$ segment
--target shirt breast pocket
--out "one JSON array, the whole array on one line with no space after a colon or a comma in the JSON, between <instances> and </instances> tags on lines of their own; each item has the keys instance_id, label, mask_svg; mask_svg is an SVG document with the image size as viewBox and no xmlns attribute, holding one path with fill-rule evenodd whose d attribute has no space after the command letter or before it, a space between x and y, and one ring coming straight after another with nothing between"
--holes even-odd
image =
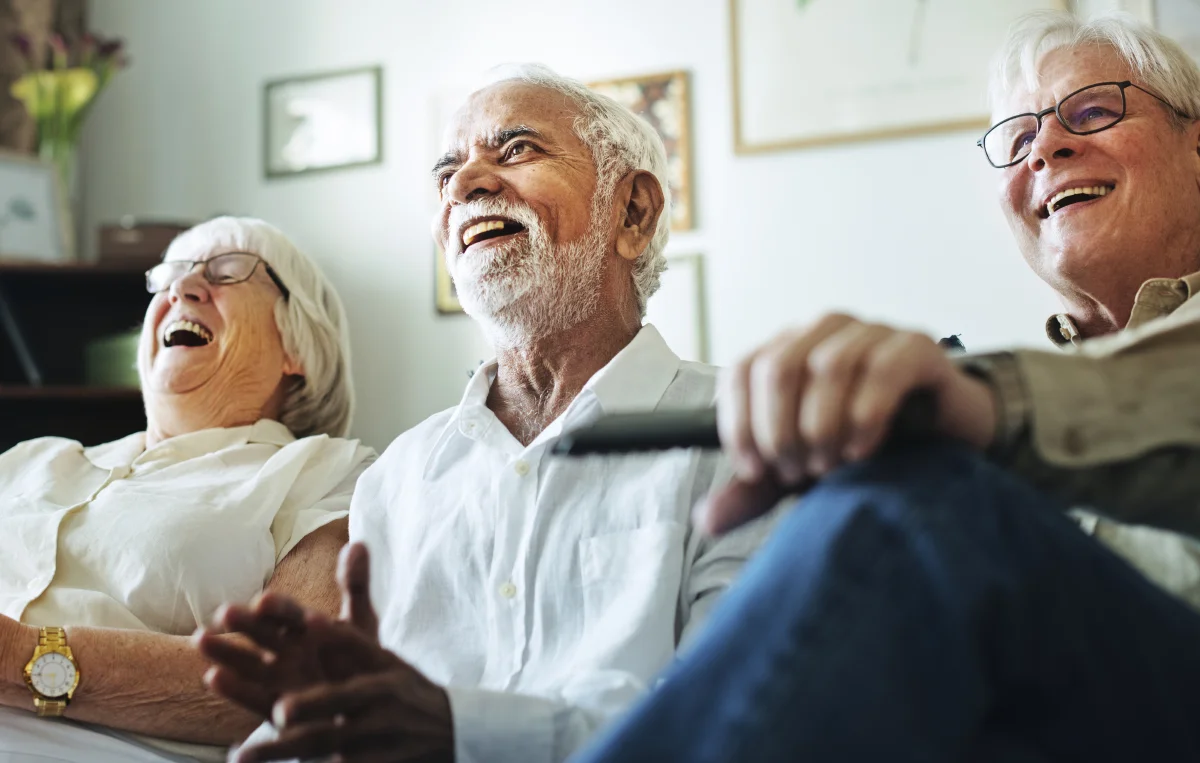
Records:
<instances>
[{"instance_id":1,"label":"shirt breast pocket","mask_svg":"<svg viewBox=\"0 0 1200 763\"><path fill-rule=\"evenodd\" d=\"M584 651L609 665L620 664L641 674L651 674L668 662L675 646L675 618L683 572L685 529L679 522L661 522L631 531L613 532L579 541L581 578L586 638L592 646Z\"/></svg>"}]
</instances>

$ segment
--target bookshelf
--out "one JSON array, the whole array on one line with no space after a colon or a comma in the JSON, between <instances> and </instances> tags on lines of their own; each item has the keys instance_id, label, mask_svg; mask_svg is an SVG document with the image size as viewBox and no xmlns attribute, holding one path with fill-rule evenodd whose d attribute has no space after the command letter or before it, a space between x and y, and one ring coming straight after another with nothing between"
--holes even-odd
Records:
<instances>
[{"instance_id":1,"label":"bookshelf","mask_svg":"<svg viewBox=\"0 0 1200 763\"><path fill-rule=\"evenodd\" d=\"M139 327L150 299L144 288L144 267L137 264L53 264L0 261L0 453L23 440L48 435L69 437L90 445L115 439L146 427L140 391L130 388L91 387L84 384L84 349L90 341Z\"/></svg>"}]
</instances>

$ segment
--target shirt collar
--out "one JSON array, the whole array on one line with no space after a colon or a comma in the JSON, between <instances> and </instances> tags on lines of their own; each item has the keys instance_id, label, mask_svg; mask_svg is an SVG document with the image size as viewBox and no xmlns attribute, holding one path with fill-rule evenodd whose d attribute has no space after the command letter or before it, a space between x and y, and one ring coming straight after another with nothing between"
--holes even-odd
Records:
<instances>
[{"instance_id":1,"label":"shirt collar","mask_svg":"<svg viewBox=\"0 0 1200 763\"><path fill-rule=\"evenodd\" d=\"M268 419L261 419L252 425L239 427L206 429L169 438L148 449L145 445L146 433L140 432L112 442L83 449L84 456L98 468L107 469L132 466L135 461L165 459L178 462L248 443L259 443L276 445L282 447L296 440L295 436L280 422Z\"/></svg>"},{"instance_id":2,"label":"shirt collar","mask_svg":"<svg viewBox=\"0 0 1200 763\"><path fill-rule=\"evenodd\" d=\"M1169 315L1200 292L1200 272L1177 279L1158 278L1146 280L1139 289L1126 328L1136 328L1155 319ZM1083 341L1077 326L1069 315L1063 313L1051 316L1046 323L1046 334L1057 346L1078 345Z\"/></svg>"},{"instance_id":3,"label":"shirt collar","mask_svg":"<svg viewBox=\"0 0 1200 763\"><path fill-rule=\"evenodd\" d=\"M581 418L595 417L604 412L654 409L677 374L682 361L668 346L658 330L652 324L645 324L631 342L590 378L581 391L560 417L547 428L529 447L540 444L561 434L564 423L578 424ZM472 376L456 409L437 439L426 465L426 474L441 468L441 460L451 442L459 435L483 442L491 427L499 425L498 419L485 405L498 368L498 361L494 358L480 366Z\"/></svg>"}]
</instances>

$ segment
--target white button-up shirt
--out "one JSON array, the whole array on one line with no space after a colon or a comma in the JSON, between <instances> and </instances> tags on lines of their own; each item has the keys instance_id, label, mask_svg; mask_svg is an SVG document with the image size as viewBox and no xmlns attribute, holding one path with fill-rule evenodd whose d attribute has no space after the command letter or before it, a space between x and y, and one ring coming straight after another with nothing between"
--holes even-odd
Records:
<instances>
[{"instance_id":1,"label":"white button-up shirt","mask_svg":"<svg viewBox=\"0 0 1200 763\"><path fill-rule=\"evenodd\" d=\"M699 500L731 474L721 454L694 450L578 459L551 457L547 451L563 432L614 411L702 407L714 403L717 368L679 360L652 326L648 326L589 382L561 416L527 447L520 444L485 404L497 369L495 361L476 371L458 407L436 415L398 438L360 480L351 508L350 538L365 541L372 553L372 597L380 615L382 643L449 690L458 763L538 763L563 760L607 720L642 694L671 660L680 641L693 632L766 534L766 524L757 522L716 541L692 529L691 512Z\"/></svg>"},{"instance_id":2,"label":"white button-up shirt","mask_svg":"<svg viewBox=\"0 0 1200 763\"><path fill-rule=\"evenodd\" d=\"M317 435L297 440L282 424L267 419L250 426L206 430L170 438L146 449L144 432L89 449L62 437L29 440L0 455L0 613L32 625L68 626L77 625L145 630L176 635L190 634L224 601L246 601L264 588L278 562L310 532L347 514L354 483L374 454L356 441ZM8 748L23 718L0 712L0 753L19 752ZM91 734L79 725L40 726L41 730L60 729L59 736Z\"/></svg>"}]
</instances>

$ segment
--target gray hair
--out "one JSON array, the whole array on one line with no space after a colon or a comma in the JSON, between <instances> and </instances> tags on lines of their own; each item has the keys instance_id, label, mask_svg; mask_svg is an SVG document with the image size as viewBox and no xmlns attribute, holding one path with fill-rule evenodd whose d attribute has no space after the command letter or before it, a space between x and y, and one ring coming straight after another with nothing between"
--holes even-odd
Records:
<instances>
[{"instance_id":1,"label":"gray hair","mask_svg":"<svg viewBox=\"0 0 1200 763\"><path fill-rule=\"evenodd\" d=\"M1200 117L1200 68L1178 44L1129 14L1118 12L1105 13L1085 21L1067 12L1048 11L1029 14L1014 24L1005 44L994 61L989 87L989 101L994 112L1009 89L1022 84L1031 91L1037 87L1039 63L1046 54L1059 49L1072 49L1087 46L1107 46L1124 61L1140 84L1154 90L1189 120ZM1171 116L1178 128L1186 123L1179 113Z\"/></svg>"},{"instance_id":2,"label":"gray hair","mask_svg":"<svg viewBox=\"0 0 1200 763\"><path fill-rule=\"evenodd\" d=\"M649 124L612 98L594 91L574 79L561 76L543 64L513 64L499 67L488 73L487 85L514 80L553 90L567 96L580 110L573 126L574 132L593 154L598 180L594 201L597 205L607 201L621 178L632 170L647 170L657 178L664 194L664 206L650 243L634 262L633 279L639 310L644 319L648 300L659 288L666 261L664 250L670 233L671 205L667 154L662 139Z\"/></svg>"},{"instance_id":3,"label":"gray hair","mask_svg":"<svg viewBox=\"0 0 1200 763\"><path fill-rule=\"evenodd\" d=\"M259 219L227 217L213 219L192 228L175 239L163 257L167 260L178 246L189 252L222 249L256 254L269 265L289 291L288 300L281 298L275 304L275 320L285 352L303 367L304 378L287 390L282 406L281 421L297 438L321 433L340 438L348 434L354 405L348 324L342 303L333 286L313 260L305 255L277 228Z\"/></svg>"}]
</instances>

